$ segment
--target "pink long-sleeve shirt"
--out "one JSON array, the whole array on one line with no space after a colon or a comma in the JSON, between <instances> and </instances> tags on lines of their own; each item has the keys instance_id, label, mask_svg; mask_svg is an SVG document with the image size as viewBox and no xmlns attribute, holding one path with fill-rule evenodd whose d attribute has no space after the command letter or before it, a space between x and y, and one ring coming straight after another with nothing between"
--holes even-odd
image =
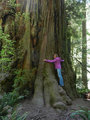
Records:
<instances>
[{"instance_id":1,"label":"pink long-sleeve shirt","mask_svg":"<svg viewBox=\"0 0 90 120\"><path fill-rule=\"evenodd\" d=\"M45 60L45 62L47 62L54 63L55 67L55 69L61 69L61 62L65 61L63 60L59 57L54 58L56 59L50 60Z\"/></svg>"}]
</instances>

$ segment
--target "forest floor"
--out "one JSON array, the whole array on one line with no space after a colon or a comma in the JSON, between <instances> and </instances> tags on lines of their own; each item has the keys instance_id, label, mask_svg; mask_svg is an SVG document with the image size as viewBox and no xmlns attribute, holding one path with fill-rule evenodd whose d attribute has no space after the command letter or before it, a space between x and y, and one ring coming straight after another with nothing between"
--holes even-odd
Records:
<instances>
[{"instance_id":1,"label":"forest floor","mask_svg":"<svg viewBox=\"0 0 90 120\"><path fill-rule=\"evenodd\" d=\"M52 109L54 108L41 107L37 107L31 104L31 101L28 99L22 102L18 108L19 114L21 115L27 112L28 114L27 119L25 120L66 120L67 116L73 111L71 110L78 110L81 108L78 106L88 107L86 108L90 109L90 101L85 100L81 98L78 98L73 101L71 106L67 106L67 110L63 111L56 109L58 110ZM79 117L78 120L81 120Z\"/></svg>"}]
</instances>

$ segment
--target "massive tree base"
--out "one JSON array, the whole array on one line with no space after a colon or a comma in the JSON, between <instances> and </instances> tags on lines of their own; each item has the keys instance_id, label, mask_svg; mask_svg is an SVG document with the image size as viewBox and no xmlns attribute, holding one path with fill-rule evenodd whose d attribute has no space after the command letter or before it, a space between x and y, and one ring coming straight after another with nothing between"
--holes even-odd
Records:
<instances>
[{"instance_id":1,"label":"massive tree base","mask_svg":"<svg viewBox=\"0 0 90 120\"><path fill-rule=\"evenodd\" d=\"M66 105L71 105L72 103L71 99L68 97L64 89L58 85L58 83L52 70L48 64L44 70L46 73L43 73L39 72L43 75L38 76L35 83L35 91L32 102L37 106L44 106L44 105L48 107L50 107L50 106L57 109L61 109L63 110L67 108Z\"/></svg>"}]
</instances>

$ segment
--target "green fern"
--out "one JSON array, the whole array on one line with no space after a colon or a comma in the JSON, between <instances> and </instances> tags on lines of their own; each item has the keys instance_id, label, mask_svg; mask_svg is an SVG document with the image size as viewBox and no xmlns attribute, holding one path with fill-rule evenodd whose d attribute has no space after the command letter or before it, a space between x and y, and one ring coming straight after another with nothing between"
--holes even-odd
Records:
<instances>
[{"instance_id":1,"label":"green fern","mask_svg":"<svg viewBox=\"0 0 90 120\"><path fill-rule=\"evenodd\" d=\"M1 116L1 119L0 120L26 120L26 118L28 114L28 113L23 114L22 116L18 115L19 114L15 111L14 111L11 116L10 118L7 116Z\"/></svg>"},{"instance_id":2,"label":"green fern","mask_svg":"<svg viewBox=\"0 0 90 120\"><path fill-rule=\"evenodd\" d=\"M14 56L15 52L14 43L11 39L10 41L10 35L5 33L3 33L2 28L0 25L0 41L2 44L2 50L0 52L1 57L0 58L0 64L1 68L0 66L1 71L5 73L6 72L8 72L11 68L11 66L14 60Z\"/></svg>"},{"instance_id":3,"label":"green fern","mask_svg":"<svg viewBox=\"0 0 90 120\"><path fill-rule=\"evenodd\" d=\"M90 110L87 109L89 108L81 107L80 106L81 109L74 112L70 114L69 118L66 120L70 120L68 119L73 118L75 119L77 115L84 120L90 120Z\"/></svg>"}]
</instances>

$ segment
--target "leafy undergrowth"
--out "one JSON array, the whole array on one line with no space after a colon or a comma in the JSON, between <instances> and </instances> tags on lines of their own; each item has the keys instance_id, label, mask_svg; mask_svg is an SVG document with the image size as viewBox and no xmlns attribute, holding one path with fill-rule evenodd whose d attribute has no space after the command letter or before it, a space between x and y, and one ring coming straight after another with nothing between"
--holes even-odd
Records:
<instances>
[{"instance_id":1,"label":"leafy undergrowth","mask_svg":"<svg viewBox=\"0 0 90 120\"><path fill-rule=\"evenodd\" d=\"M77 91L79 95L81 98L90 99L88 95L89 92L90 94L90 90L85 88L79 89L78 87Z\"/></svg>"},{"instance_id":2,"label":"leafy undergrowth","mask_svg":"<svg viewBox=\"0 0 90 120\"><path fill-rule=\"evenodd\" d=\"M21 116L20 117L16 111L14 112L13 112L11 116L1 116L1 120L26 120L27 114L28 113L26 113Z\"/></svg>"},{"instance_id":3,"label":"leafy undergrowth","mask_svg":"<svg viewBox=\"0 0 90 120\"><path fill-rule=\"evenodd\" d=\"M77 110L73 112L68 116L66 120L90 120L90 110L88 108L84 107L80 107L80 110Z\"/></svg>"},{"instance_id":4,"label":"leafy undergrowth","mask_svg":"<svg viewBox=\"0 0 90 120\"><path fill-rule=\"evenodd\" d=\"M20 100L24 98L24 96L19 96L17 93L13 92L15 93L12 92L7 94L5 92L4 96L0 99L0 120L25 120L27 115L27 113L23 114L25 115L20 116L19 117L18 112L15 111L15 106Z\"/></svg>"},{"instance_id":5,"label":"leafy undergrowth","mask_svg":"<svg viewBox=\"0 0 90 120\"><path fill-rule=\"evenodd\" d=\"M36 68L32 69L31 71L25 70L19 69L21 70L16 70L15 73L14 83L13 86L14 90L12 91L17 91L15 92L19 93L19 95L22 95L27 97L28 95L29 97L32 96L34 87L34 83L36 71Z\"/></svg>"}]
</instances>

